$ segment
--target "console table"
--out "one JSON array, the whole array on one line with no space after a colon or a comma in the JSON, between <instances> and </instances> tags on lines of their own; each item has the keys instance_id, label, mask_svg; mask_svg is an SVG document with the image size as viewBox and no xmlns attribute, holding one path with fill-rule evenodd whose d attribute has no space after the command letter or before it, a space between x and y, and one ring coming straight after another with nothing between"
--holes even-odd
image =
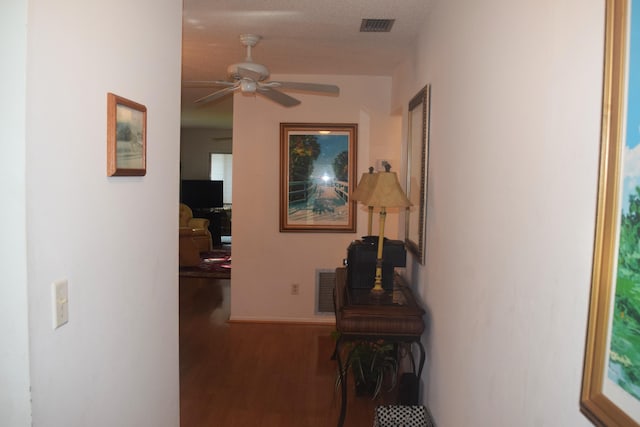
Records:
<instances>
[{"instance_id":1,"label":"console table","mask_svg":"<svg viewBox=\"0 0 640 427\"><path fill-rule=\"evenodd\" d=\"M339 333L334 354L338 364L341 387L341 409L337 427L342 427L346 416L347 392L347 379L344 375L341 357L341 347L345 342L357 340L376 340L383 339L388 342L416 344L421 352L416 376L420 378L425 359L425 352L420 339L424 328L423 316L425 312L417 303L411 290L402 280L399 276L394 279L394 290L386 290L382 295L372 294L369 289L355 289L347 286L347 276L346 267L336 268L336 284L334 290L334 301L336 321L336 328ZM412 363L415 373L415 364L412 358Z\"/></svg>"}]
</instances>

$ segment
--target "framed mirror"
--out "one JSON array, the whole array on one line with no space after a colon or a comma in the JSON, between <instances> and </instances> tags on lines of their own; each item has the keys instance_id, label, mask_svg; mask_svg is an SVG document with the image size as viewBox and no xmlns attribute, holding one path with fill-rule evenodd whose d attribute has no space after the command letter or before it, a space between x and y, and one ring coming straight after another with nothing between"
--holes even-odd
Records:
<instances>
[{"instance_id":1,"label":"framed mirror","mask_svg":"<svg viewBox=\"0 0 640 427\"><path fill-rule=\"evenodd\" d=\"M426 216L429 146L430 85L427 85L414 96L409 103L408 112L408 122L407 173L406 192L412 205L407 211L405 217L405 243L407 247L416 257L421 264L425 264Z\"/></svg>"}]
</instances>

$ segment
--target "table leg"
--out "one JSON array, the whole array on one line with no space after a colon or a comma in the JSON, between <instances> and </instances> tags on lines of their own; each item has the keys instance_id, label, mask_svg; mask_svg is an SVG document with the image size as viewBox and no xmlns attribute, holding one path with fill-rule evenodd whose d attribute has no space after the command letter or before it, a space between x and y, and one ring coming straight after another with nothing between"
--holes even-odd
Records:
<instances>
[{"instance_id":1,"label":"table leg","mask_svg":"<svg viewBox=\"0 0 640 427\"><path fill-rule=\"evenodd\" d=\"M338 427L343 427L346 415L347 395L347 376L344 371L341 359L340 346L342 339L341 337L337 339L334 354L338 364L339 376L340 383L341 387L341 405L339 418L338 423Z\"/></svg>"},{"instance_id":2,"label":"table leg","mask_svg":"<svg viewBox=\"0 0 640 427\"><path fill-rule=\"evenodd\" d=\"M418 374L418 378L420 381L421 375L425 361L425 351L420 339L418 339L417 342L418 345L420 350L420 360Z\"/></svg>"}]
</instances>

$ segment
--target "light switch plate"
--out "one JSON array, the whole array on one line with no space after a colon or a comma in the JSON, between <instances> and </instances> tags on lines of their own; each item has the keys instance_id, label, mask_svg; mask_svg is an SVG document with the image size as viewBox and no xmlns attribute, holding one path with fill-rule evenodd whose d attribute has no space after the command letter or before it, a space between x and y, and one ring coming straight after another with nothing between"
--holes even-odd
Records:
<instances>
[{"instance_id":1,"label":"light switch plate","mask_svg":"<svg viewBox=\"0 0 640 427\"><path fill-rule=\"evenodd\" d=\"M53 328L56 329L68 322L68 284L67 280L59 280L52 283L53 313Z\"/></svg>"}]
</instances>

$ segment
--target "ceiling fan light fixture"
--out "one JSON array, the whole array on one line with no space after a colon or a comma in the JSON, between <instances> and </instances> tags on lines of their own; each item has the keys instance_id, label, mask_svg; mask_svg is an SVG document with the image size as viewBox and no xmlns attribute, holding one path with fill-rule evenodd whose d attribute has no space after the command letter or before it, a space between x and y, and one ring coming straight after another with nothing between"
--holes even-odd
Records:
<instances>
[{"instance_id":1,"label":"ceiling fan light fixture","mask_svg":"<svg viewBox=\"0 0 640 427\"><path fill-rule=\"evenodd\" d=\"M256 89L257 89L257 85L255 81L247 79L242 79L240 82L241 90L242 92L247 93L255 93Z\"/></svg>"}]
</instances>

